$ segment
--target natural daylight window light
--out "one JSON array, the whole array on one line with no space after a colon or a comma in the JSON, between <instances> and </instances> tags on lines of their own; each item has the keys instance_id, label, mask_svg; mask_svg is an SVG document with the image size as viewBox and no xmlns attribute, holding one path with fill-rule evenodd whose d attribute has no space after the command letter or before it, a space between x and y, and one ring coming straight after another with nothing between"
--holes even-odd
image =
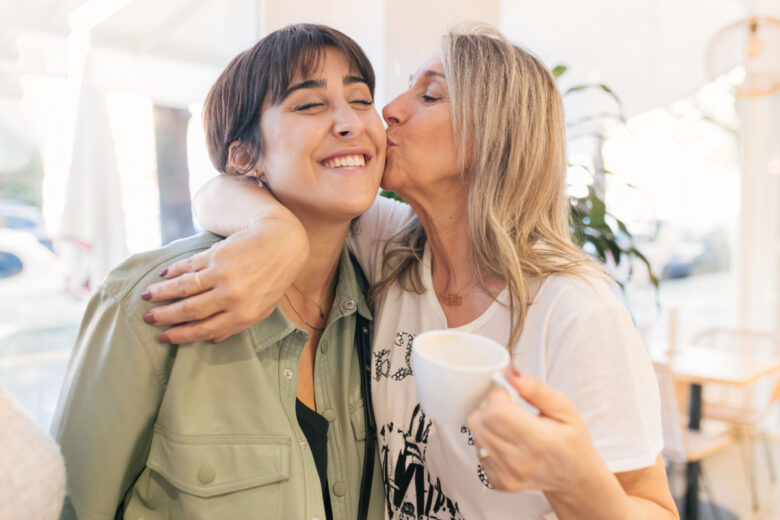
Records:
<instances>
[{"instance_id":1,"label":"natural daylight window light","mask_svg":"<svg viewBox=\"0 0 780 520\"><path fill-rule=\"evenodd\" d=\"M629 119L626 125L616 126L608 133L603 149L605 167L614 173L606 176L606 201L610 210L632 230L655 272L663 281L658 295L646 282L639 269L635 269L638 275L627 291L635 318L640 327L665 331L668 312L674 308L685 313L684 328L679 334L681 338L721 317L723 325L733 321L736 284L732 270L734 250L737 245L740 204L740 177L735 100L730 88L732 78L722 77L698 90L694 95L665 107L652 110Z\"/></svg>"}]
</instances>

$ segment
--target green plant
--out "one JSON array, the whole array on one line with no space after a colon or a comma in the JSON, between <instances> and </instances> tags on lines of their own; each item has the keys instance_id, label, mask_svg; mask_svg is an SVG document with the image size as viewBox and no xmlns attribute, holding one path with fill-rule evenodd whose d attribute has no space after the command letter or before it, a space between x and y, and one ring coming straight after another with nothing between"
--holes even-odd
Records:
<instances>
[{"instance_id":1,"label":"green plant","mask_svg":"<svg viewBox=\"0 0 780 520\"><path fill-rule=\"evenodd\" d=\"M634 260L638 260L646 268L650 282L657 288L660 282L647 258L640 250L633 236L624 223L608 211L604 200L592 183L587 188L587 195L570 197L570 226L572 237L576 244L594 255L604 264L610 256L616 265L624 261L632 265ZM568 139L574 139L589 136L603 142L604 136L597 130L582 128L588 124L601 123L610 120L625 124L626 120L622 101L612 89L603 83L584 83L569 87L561 93L564 98L575 93L591 90L602 92L615 102L615 111L604 111L584 116L572 121L567 121ZM600 161L595 161L596 166L592 168L585 165L575 165L585 169L594 180L613 173L605 169ZM559 65L553 68L552 72L557 81L567 70L567 66ZM629 269L629 279L632 273Z\"/></svg>"},{"instance_id":2,"label":"green plant","mask_svg":"<svg viewBox=\"0 0 780 520\"><path fill-rule=\"evenodd\" d=\"M570 198L570 228L573 241L580 247L587 251L587 244L591 245L596 257L604 264L610 255L616 264L625 261L631 262L635 259L639 261L646 267L650 281L657 289L660 280L653 273L651 264L637 246L633 237L624 222L608 212L605 203L597 194L593 186L588 186L588 196Z\"/></svg>"}]
</instances>

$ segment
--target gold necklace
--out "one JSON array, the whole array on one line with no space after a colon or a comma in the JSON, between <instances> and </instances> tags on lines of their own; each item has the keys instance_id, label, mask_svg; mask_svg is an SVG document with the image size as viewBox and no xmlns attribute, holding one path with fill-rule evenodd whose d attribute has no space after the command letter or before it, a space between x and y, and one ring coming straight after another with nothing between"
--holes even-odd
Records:
<instances>
[{"instance_id":1,"label":"gold necklace","mask_svg":"<svg viewBox=\"0 0 780 520\"><path fill-rule=\"evenodd\" d=\"M454 293L446 293L441 296L442 303L447 306L461 306L463 303L463 295Z\"/></svg>"},{"instance_id":2,"label":"gold necklace","mask_svg":"<svg viewBox=\"0 0 780 520\"><path fill-rule=\"evenodd\" d=\"M295 307L286 292L284 295L288 303L293 311L303 323L312 329L316 330L321 332L325 330L325 327L318 327L311 324L307 321ZM321 319L324 319L324 317L321 312Z\"/></svg>"},{"instance_id":3,"label":"gold necklace","mask_svg":"<svg viewBox=\"0 0 780 520\"><path fill-rule=\"evenodd\" d=\"M320 320L325 319L324 309L323 306L300 290L295 284L292 284L292 287L300 294L309 301L318 307L320 314Z\"/></svg>"}]
</instances>

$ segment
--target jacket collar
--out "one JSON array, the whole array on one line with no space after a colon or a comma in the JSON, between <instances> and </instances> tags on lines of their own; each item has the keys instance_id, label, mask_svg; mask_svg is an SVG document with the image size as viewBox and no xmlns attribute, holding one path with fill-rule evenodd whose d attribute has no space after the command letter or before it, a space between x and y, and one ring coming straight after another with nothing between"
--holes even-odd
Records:
<instances>
[{"instance_id":1,"label":"jacket collar","mask_svg":"<svg viewBox=\"0 0 780 520\"><path fill-rule=\"evenodd\" d=\"M373 320L373 315L358 281L358 277L346 246L342 251L339 263L339 276L336 288L334 302L326 328L338 319L357 312L368 320ZM277 306L271 314L264 320L252 326L249 330L256 351L261 351L268 347L277 343L290 334L298 330L297 325L286 317L280 306Z\"/></svg>"}]
</instances>

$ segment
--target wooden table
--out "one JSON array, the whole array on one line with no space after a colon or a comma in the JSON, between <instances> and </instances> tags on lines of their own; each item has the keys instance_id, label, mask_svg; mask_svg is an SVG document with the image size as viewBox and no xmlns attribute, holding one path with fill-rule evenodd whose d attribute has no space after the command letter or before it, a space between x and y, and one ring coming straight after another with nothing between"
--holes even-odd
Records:
<instances>
[{"instance_id":1,"label":"wooden table","mask_svg":"<svg viewBox=\"0 0 780 520\"><path fill-rule=\"evenodd\" d=\"M747 352L696 346L685 346L676 351L669 362L668 354L651 348L651 354L654 361L668 363L676 380L690 383L689 428L697 430L700 428L702 399L702 385L708 383L748 388L764 377L780 372L780 357L766 357ZM698 516L698 486L699 462L691 462L686 467L686 490L683 515L684 520L696 520Z\"/></svg>"}]
</instances>

